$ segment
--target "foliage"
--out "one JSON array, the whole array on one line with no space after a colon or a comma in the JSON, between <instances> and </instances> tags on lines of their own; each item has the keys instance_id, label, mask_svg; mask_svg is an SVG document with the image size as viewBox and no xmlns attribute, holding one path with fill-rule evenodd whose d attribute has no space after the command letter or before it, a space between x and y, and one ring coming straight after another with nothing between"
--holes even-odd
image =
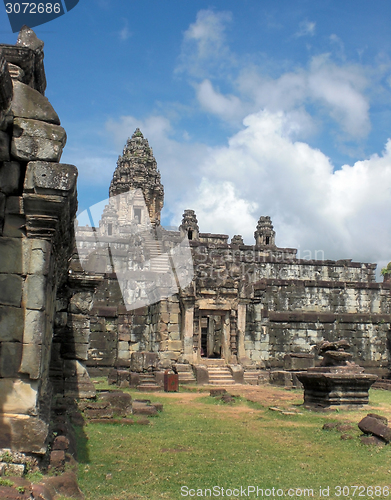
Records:
<instances>
[{"instance_id":1,"label":"foliage","mask_svg":"<svg viewBox=\"0 0 391 500\"><path fill-rule=\"evenodd\" d=\"M33 472L28 472L26 475L26 479L33 483L39 483L42 479L44 477L42 473L38 470L37 470Z\"/></svg>"},{"instance_id":2,"label":"foliage","mask_svg":"<svg viewBox=\"0 0 391 500\"><path fill-rule=\"evenodd\" d=\"M0 478L0 486L8 486L12 487L14 484L11 480Z\"/></svg>"},{"instance_id":3,"label":"foliage","mask_svg":"<svg viewBox=\"0 0 391 500\"><path fill-rule=\"evenodd\" d=\"M383 268L382 267L381 274L384 276L390 274L391 274L391 262L389 262L387 266Z\"/></svg>"}]
</instances>

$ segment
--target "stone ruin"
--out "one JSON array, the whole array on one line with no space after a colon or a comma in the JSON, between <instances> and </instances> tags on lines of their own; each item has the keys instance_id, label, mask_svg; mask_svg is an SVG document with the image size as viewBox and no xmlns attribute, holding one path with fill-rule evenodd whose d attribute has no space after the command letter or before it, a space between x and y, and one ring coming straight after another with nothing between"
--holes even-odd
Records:
<instances>
[{"instance_id":1,"label":"stone ruin","mask_svg":"<svg viewBox=\"0 0 391 500\"><path fill-rule=\"evenodd\" d=\"M319 367L310 368L305 372L298 373L297 377L304 387L304 405L311 408L313 407L354 406L368 404L368 392L371 386L377 380L377 375L364 373L364 369L352 361L353 355L347 351L351 348L350 343L343 339L335 342L323 341L317 345L317 353L323 358Z\"/></svg>"},{"instance_id":2,"label":"stone ruin","mask_svg":"<svg viewBox=\"0 0 391 500\"><path fill-rule=\"evenodd\" d=\"M0 44L0 284L0 448L8 448L29 454L45 454L47 445L50 408L53 390L49 375L51 356L57 356L56 333L58 326L58 312L68 307L64 290L67 286L69 264L74 248L73 223L77 207L76 183L77 171L76 166L59 163L67 135L60 124L59 117L44 94L46 83L43 61L43 44L29 28L23 27L15 46ZM67 352L63 359L59 356L56 368L61 374L61 378L70 381L75 374L83 370L78 360L73 333L69 332L69 336L61 335L61 345Z\"/></svg>"},{"instance_id":3,"label":"stone ruin","mask_svg":"<svg viewBox=\"0 0 391 500\"><path fill-rule=\"evenodd\" d=\"M332 343L345 337L351 346L351 357L367 369L388 374L391 318L390 282L375 282L375 264L298 258L296 249L278 247L271 217L260 217L252 245L245 245L240 235L235 235L229 243L229 235L201 232L195 212L186 209L178 231L163 228L159 222L165 194L152 149L138 128L127 142L117 164L109 190L110 197L100 222L75 225L83 243L76 252L74 221L77 207L76 185L77 171L74 166L59 163L66 136L58 116L44 94L46 85L43 63L43 44L29 28L23 27L15 45L0 45L0 420L0 448L8 448L28 454L42 455L46 452L52 395L93 398L95 391L89 376L120 376L122 382L141 384L145 376L158 384L165 369L176 369L181 383L187 381L212 382L218 369L233 383L259 379L265 371L283 368L286 355L298 366L309 360L299 357L310 353L313 345L324 339ZM183 286L184 267L173 258L173 249L185 239L191 252L193 277ZM126 278L136 286L127 288L124 298L113 261L124 263ZM132 189L136 193L131 205L114 201ZM135 309L127 306L136 298L145 302ZM100 248L91 249L91 241L104 241ZM176 279L167 282L169 273Z\"/></svg>"}]
</instances>

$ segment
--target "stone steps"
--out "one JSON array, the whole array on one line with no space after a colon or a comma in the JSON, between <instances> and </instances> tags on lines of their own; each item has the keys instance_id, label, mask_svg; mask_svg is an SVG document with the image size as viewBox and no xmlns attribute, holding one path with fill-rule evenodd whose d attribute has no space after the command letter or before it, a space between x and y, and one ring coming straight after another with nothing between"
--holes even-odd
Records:
<instances>
[{"instance_id":1,"label":"stone steps","mask_svg":"<svg viewBox=\"0 0 391 500\"><path fill-rule=\"evenodd\" d=\"M231 385L235 385L236 383L232 376L230 370L225 366L208 366L209 385L220 385L224 386Z\"/></svg>"},{"instance_id":2,"label":"stone steps","mask_svg":"<svg viewBox=\"0 0 391 500\"><path fill-rule=\"evenodd\" d=\"M176 364L175 367L177 371L179 379L179 384L196 384L196 381L191 365L187 364Z\"/></svg>"},{"instance_id":3,"label":"stone steps","mask_svg":"<svg viewBox=\"0 0 391 500\"><path fill-rule=\"evenodd\" d=\"M137 388L140 391L148 392L159 391L161 390L161 388L156 382L154 375L150 374L140 374L139 379L140 382Z\"/></svg>"},{"instance_id":4,"label":"stone steps","mask_svg":"<svg viewBox=\"0 0 391 500\"><path fill-rule=\"evenodd\" d=\"M259 372L255 370L247 370L249 371L245 371L244 374L243 379L244 377L244 383L250 385L258 385L258 382Z\"/></svg>"},{"instance_id":5,"label":"stone steps","mask_svg":"<svg viewBox=\"0 0 391 500\"><path fill-rule=\"evenodd\" d=\"M163 253L159 242L151 238L146 240L144 244L145 249L149 250L151 266L150 271L160 273L165 273L169 272L170 268L169 259L167 254Z\"/></svg>"}]
</instances>

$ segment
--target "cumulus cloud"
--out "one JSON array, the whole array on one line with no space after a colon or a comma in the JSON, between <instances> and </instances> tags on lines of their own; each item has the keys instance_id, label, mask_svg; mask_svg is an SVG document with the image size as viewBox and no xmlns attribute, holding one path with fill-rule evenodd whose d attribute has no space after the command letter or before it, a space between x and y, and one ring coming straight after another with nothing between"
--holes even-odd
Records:
<instances>
[{"instance_id":1,"label":"cumulus cloud","mask_svg":"<svg viewBox=\"0 0 391 500\"><path fill-rule=\"evenodd\" d=\"M337 65L327 54L312 58L307 69L300 68L293 72L286 73L275 79L262 75L256 67L244 69L238 77L238 88L242 94L250 97L258 108L266 108L272 111L282 111L301 110L307 122L311 126L310 116L306 109L310 105L317 105L338 124L346 139L361 139L367 136L370 130L369 101L364 92L368 86L368 81L363 67L353 64ZM313 110L312 113L319 119L320 113Z\"/></svg>"},{"instance_id":2,"label":"cumulus cloud","mask_svg":"<svg viewBox=\"0 0 391 500\"><path fill-rule=\"evenodd\" d=\"M246 108L239 98L233 95L224 95L216 91L209 79L204 79L197 87L197 98L203 109L208 112L214 114L227 121L236 121L244 117Z\"/></svg>"},{"instance_id":3,"label":"cumulus cloud","mask_svg":"<svg viewBox=\"0 0 391 500\"><path fill-rule=\"evenodd\" d=\"M176 69L176 73L185 72L191 76L203 78L207 76L211 71L215 74L223 70L227 65L230 66L234 62L234 57L226 43L226 39L225 32L227 24L231 21L232 17L231 12L216 12L209 10L199 10L195 23L191 24L184 34L179 63Z\"/></svg>"},{"instance_id":4,"label":"cumulus cloud","mask_svg":"<svg viewBox=\"0 0 391 500\"><path fill-rule=\"evenodd\" d=\"M384 264L391 258L391 238L388 219L391 208L391 141L388 142L382 155L375 155L336 171L329 158L320 151L303 142L295 141L289 131L293 127L286 123L293 119L281 111L276 113L264 111L247 116L244 121L245 128L231 137L226 147L212 148L199 166L202 178L196 190L192 189L186 191L179 203L196 211L201 231L212 231L243 235L248 244L252 244L256 222L260 215L271 215L277 232L277 245L290 246L310 251L322 250L325 257L333 259L348 258Z\"/></svg>"}]
</instances>

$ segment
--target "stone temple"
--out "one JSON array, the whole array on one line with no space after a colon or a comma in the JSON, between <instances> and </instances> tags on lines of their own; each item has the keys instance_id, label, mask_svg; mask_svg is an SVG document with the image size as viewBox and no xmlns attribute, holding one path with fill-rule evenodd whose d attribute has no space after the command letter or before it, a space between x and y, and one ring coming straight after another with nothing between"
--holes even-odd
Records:
<instances>
[{"instance_id":1,"label":"stone temple","mask_svg":"<svg viewBox=\"0 0 391 500\"><path fill-rule=\"evenodd\" d=\"M122 241L127 256L132 255L132 265L138 262L134 257L135 243L127 237L126 224L142 229L147 220L151 230L142 242L144 255L133 273L143 271L151 273L150 281L156 283L166 272L169 265L166 252L185 237L191 250L194 275L186 287L175 287L171 296L130 311L126 309L118 282L108 255L104 256L100 250L100 262L91 273L85 264L83 275L102 279L94 294L89 296L93 305L84 318L83 328L89 330L89 344L85 343L85 362L91 374L105 374L110 367L133 367L135 371L148 370L149 366L143 366L139 353L155 353L154 370L165 369L177 364L195 368L219 359L221 364L244 371L284 367L284 355L292 353L309 353L314 345L321 340L348 339L352 345L354 358L367 368L387 367L389 362L388 341L390 333L390 285L375 282L375 264L352 262L348 260L334 261L297 259L295 249L276 247L276 235L270 217L261 215L254 233L254 245L244 245L241 235L232 236L200 232L195 211L185 209L179 231L168 231L160 226L160 212L163 206L163 188L156 162L148 142L138 128L127 142L110 184L110 196L137 190L139 199L105 206L99 228L79 227L78 232L83 244L79 250L81 256L89 253L88 243L97 233L104 242L114 238L118 247ZM68 314L68 322L78 326L80 311ZM77 258L71 265L71 271L82 272ZM97 251L91 254L95 265L98 258Z\"/></svg>"},{"instance_id":2,"label":"stone temple","mask_svg":"<svg viewBox=\"0 0 391 500\"><path fill-rule=\"evenodd\" d=\"M334 342L345 338L352 347L352 359L368 370L387 375L390 361L391 313L390 282L375 282L375 264L359 262L298 259L296 249L279 247L270 216L261 216L255 229L253 245L245 245L240 235L202 233L194 210L186 209L178 231L164 229L160 223L164 199L164 190L152 149L138 128L127 142L117 164L102 213L97 216L92 208L75 223L77 204L77 168L60 162L66 134L55 111L45 96L46 81L43 63L43 44L29 28L23 27L15 46L0 44L0 447L38 455L46 452L52 395L93 396L95 392L90 376L111 375L115 369L125 374L130 385L160 384L163 371L172 368L178 372L180 381L214 382L216 366L228 380L244 383L283 369L289 359L301 366L310 361L313 345L322 340Z\"/></svg>"}]
</instances>

